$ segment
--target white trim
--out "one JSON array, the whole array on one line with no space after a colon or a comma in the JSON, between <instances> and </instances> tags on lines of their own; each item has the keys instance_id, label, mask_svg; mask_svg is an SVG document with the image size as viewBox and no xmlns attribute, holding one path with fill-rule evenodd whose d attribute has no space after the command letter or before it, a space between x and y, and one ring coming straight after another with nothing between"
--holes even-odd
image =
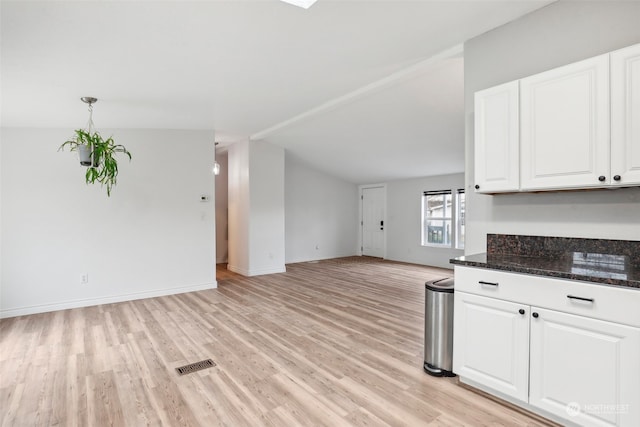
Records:
<instances>
[{"instance_id":1,"label":"white trim","mask_svg":"<svg viewBox=\"0 0 640 427\"><path fill-rule=\"evenodd\" d=\"M249 271L231 264L229 262L227 265L227 269L235 273L240 274L244 276L248 276Z\"/></svg>"},{"instance_id":2,"label":"white trim","mask_svg":"<svg viewBox=\"0 0 640 427\"><path fill-rule=\"evenodd\" d=\"M352 252L345 252L341 254L340 253L332 254L324 256L319 256L321 257L316 256L309 258L300 258L290 260L285 264L287 265L301 263L315 262L327 260L332 260L338 258L349 257L358 255L359 249L355 254Z\"/></svg>"},{"instance_id":3,"label":"white trim","mask_svg":"<svg viewBox=\"0 0 640 427\"><path fill-rule=\"evenodd\" d=\"M105 304L109 304L156 297L206 290L217 288L217 281L213 281L215 282L196 285L185 286L126 294L104 297L75 300L49 304L36 305L32 306L0 310L0 318L4 318L63 310L69 309L86 307Z\"/></svg>"},{"instance_id":4,"label":"white trim","mask_svg":"<svg viewBox=\"0 0 640 427\"><path fill-rule=\"evenodd\" d=\"M374 92L394 85L414 77L431 69L440 63L442 60L455 57L463 53L464 49L462 44L458 44L416 64L396 72L386 77L322 104L305 112L251 135L249 140L260 140L284 128L311 117L334 109Z\"/></svg>"},{"instance_id":5,"label":"white trim","mask_svg":"<svg viewBox=\"0 0 640 427\"><path fill-rule=\"evenodd\" d=\"M559 417L542 409L538 408L527 403L502 393L475 381L463 377L459 377L460 382L467 385L492 395L500 399L552 421L568 427L580 427L580 425L572 422L568 419Z\"/></svg>"},{"instance_id":6,"label":"white trim","mask_svg":"<svg viewBox=\"0 0 640 427\"><path fill-rule=\"evenodd\" d=\"M278 267L274 267L257 269L245 269L241 268L228 264L227 269L233 272L247 277L263 275L282 273L286 273L286 266L284 265Z\"/></svg>"}]
</instances>

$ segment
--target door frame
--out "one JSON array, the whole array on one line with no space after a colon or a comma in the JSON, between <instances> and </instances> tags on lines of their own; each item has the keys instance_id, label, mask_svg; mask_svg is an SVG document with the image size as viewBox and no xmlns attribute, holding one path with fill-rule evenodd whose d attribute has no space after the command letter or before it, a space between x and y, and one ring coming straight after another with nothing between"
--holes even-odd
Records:
<instances>
[{"instance_id":1,"label":"door frame","mask_svg":"<svg viewBox=\"0 0 640 427\"><path fill-rule=\"evenodd\" d=\"M383 219L384 223L383 248L383 259L386 259L387 255L386 248L387 250L387 227L388 223L387 218L387 183L381 183L377 184L367 184L358 186L358 228L357 254L362 257L363 253L363 192L365 189L378 188L382 188L383 196Z\"/></svg>"}]
</instances>

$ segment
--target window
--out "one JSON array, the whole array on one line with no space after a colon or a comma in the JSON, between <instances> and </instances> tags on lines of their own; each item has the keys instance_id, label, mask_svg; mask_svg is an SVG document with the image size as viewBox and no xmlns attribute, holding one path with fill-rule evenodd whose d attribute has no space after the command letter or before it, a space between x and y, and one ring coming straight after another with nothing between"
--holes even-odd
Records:
<instances>
[{"instance_id":1,"label":"window","mask_svg":"<svg viewBox=\"0 0 640 427\"><path fill-rule=\"evenodd\" d=\"M452 193L450 189L445 191L430 191L424 192L423 201L423 220L422 245L432 245L451 246L452 208Z\"/></svg>"},{"instance_id":2,"label":"window","mask_svg":"<svg viewBox=\"0 0 640 427\"><path fill-rule=\"evenodd\" d=\"M460 249L464 249L465 239L465 189L458 189L456 193L456 215L455 219L456 225L456 248Z\"/></svg>"},{"instance_id":3,"label":"window","mask_svg":"<svg viewBox=\"0 0 640 427\"><path fill-rule=\"evenodd\" d=\"M464 247L465 231L465 194L464 189L459 189L454 192L453 190L427 191L423 192L422 205L422 246L428 246L455 247L460 249Z\"/></svg>"}]
</instances>

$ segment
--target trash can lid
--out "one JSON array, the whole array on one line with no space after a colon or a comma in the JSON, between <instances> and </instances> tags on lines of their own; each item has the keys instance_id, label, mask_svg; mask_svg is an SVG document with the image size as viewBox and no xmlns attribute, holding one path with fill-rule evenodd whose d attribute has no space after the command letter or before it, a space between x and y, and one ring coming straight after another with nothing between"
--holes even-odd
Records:
<instances>
[{"instance_id":1,"label":"trash can lid","mask_svg":"<svg viewBox=\"0 0 640 427\"><path fill-rule=\"evenodd\" d=\"M445 277L447 278L436 279L438 280L429 281L425 283L425 288L432 291L443 292L450 292L450 293L454 291L454 277Z\"/></svg>"}]
</instances>

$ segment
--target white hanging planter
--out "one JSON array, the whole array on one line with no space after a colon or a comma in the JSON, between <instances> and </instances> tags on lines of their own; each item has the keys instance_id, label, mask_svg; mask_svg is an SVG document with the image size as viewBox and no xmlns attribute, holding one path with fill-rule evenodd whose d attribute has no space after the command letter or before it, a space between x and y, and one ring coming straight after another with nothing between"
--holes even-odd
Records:
<instances>
[{"instance_id":1,"label":"white hanging planter","mask_svg":"<svg viewBox=\"0 0 640 427\"><path fill-rule=\"evenodd\" d=\"M80 164L88 168L85 174L85 180L87 184L99 183L106 186L107 196L110 196L112 188L116 183L116 178L118 174L118 166L116 158L114 156L118 153L124 153L131 161L131 155L127 149L123 146L115 143L112 137L105 139L94 129L92 114L93 109L92 104L98 100L92 97L84 97L80 99L89 105L89 120L86 129L76 129L72 138L66 141L59 147L59 151L67 147L72 151L77 151L78 153Z\"/></svg>"},{"instance_id":2,"label":"white hanging planter","mask_svg":"<svg viewBox=\"0 0 640 427\"><path fill-rule=\"evenodd\" d=\"M86 145L78 145L78 154L81 166L92 166L92 151L90 146Z\"/></svg>"}]
</instances>

